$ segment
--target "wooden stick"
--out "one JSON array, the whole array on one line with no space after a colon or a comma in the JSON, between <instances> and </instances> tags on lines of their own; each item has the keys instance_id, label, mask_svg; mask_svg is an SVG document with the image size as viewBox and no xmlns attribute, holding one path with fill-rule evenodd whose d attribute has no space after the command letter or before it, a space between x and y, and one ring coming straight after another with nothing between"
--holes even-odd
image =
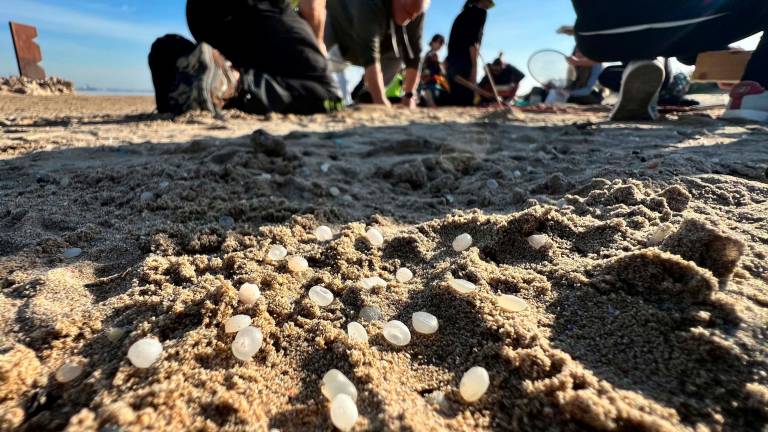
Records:
<instances>
[{"instance_id":1,"label":"wooden stick","mask_svg":"<svg viewBox=\"0 0 768 432\"><path fill-rule=\"evenodd\" d=\"M463 86L473 91L481 96L487 98L491 98L495 96L493 94L484 90L475 84L469 81L460 75L456 75L454 78L454 81Z\"/></svg>"},{"instance_id":2,"label":"wooden stick","mask_svg":"<svg viewBox=\"0 0 768 432\"><path fill-rule=\"evenodd\" d=\"M490 83L496 100L499 107L504 107L504 103L502 98L500 97L490 70L478 48L478 56L483 64L484 64L484 68L486 73L487 78L488 78Z\"/></svg>"}]
</instances>

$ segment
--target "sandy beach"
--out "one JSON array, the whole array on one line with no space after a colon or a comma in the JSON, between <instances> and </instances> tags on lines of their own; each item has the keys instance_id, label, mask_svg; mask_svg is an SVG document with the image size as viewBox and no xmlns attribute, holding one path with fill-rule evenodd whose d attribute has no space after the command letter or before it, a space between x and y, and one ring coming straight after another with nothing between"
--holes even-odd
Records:
<instances>
[{"instance_id":1,"label":"sandy beach","mask_svg":"<svg viewBox=\"0 0 768 432\"><path fill-rule=\"evenodd\" d=\"M228 111L221 120L202 113L173 118L153 114L154 100L148 97L0 97L0 430L137 431L315 431L332 430L320 380L329 369L338 368L357 386L360 417L354 431L764 431L768 421L768 127L720 121L716 110L669 115L659 123L610 123L604 109L561 108L556 114L467 109L403 111L365 107L327 116L254 116ZM248 314L264 335L264 345L251 362L240 362L229 351L234 336L224 332L224 321L236 314ZM413 312L428 311L440 320L435 335L416 334L406 347L395 347L382 337L382 325L393 319L410 325ZM491 387L478 402L465 404L457 390L463 373L476 365L488 369ZM149 369L134 368L125 356L132 343L148 335L163 343L162 358ZM310 269L297 275L266 255L275 243L307 259ZM259 284L263 297L253 306L239 304L237 290L245 281ZM322 309L308 300L307 289L320 283L334 294L333 304ZM83 365L82 375L66 383L56 382L56 370L67 361ZM513 314L498 307L500 293L524 298L528 309ZM345 331L351 321L361 321L370 336L368 343L352 342ZM454 277L475 283L478 291L461 296L447 286ZM371 226L384 233L384 246L372 247L363 236ZM455 236L470 233L473 245L461 253L451 248ZM322 224L334 229L332 241L318 242L312 231ZM548 245L536 251L526 239L533 234L546 234ZM362 322L360 311L367 306L381 311L379 320ZM415 279L403 284L394 278L399 267L412 269ZM388 286L363 288L361 279L380 276Z\"/></svg>"}]
</instances>

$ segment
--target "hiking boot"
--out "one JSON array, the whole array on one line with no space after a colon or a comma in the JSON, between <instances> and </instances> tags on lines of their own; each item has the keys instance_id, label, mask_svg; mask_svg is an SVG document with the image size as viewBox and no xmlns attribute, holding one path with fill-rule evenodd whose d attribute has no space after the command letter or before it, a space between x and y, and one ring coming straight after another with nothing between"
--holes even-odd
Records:
<instances>
[{"instance_id":1,"label":"hiking boot","mask_svg":"<svg viewBox=\"0 0 768 432\"><path fill-rule=\"evenodd\" d=\"M665 70L661 60L632 61L624 70L619 100L609 118L614 121L652 121L658 119L658 103L659 93L665 78Z\"/></svg>"},{"instance_id":2,"label":"hiking boot","mask_svg":"<svg viewBox=\"0 0 768 432\"><path fill-rule=\"evenodd\" d=\"M177 65L177 74L175 88L169 96L171 108L174 113L179 114L195 110L205 110L218 114L230 99L236 96L239 79L239 72L216 50L206 43L201 43L191 54L178 60Z\"/></svg>"},{"instance_id":3,"label":"hiking boot","mask_svg":"<svg viewBox=\"0 0 768 432\"><path fill-rule=\"evenodd\" d=\"M722 116L725 119L736 119L760 122L768 122L768 91L757 82L749 81L744 81L735 86L730 93L730 101L728 108Z\"/></svg>"}]
</instances>

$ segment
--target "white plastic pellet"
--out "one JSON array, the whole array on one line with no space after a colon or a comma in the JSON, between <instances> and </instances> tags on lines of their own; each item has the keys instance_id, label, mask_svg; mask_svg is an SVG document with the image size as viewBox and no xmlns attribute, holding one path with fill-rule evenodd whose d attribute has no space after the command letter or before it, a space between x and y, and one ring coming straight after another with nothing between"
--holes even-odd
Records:
<instances>
[{"instance_id":1,"label":"white plastic pellet","mask_svg":"<svg viewBox=\"0 0 768 432\"><path fill-rule=\"evenodd\" d=\"M381 319L381 311L379 307L375 306L367 306L360 309L359 316L361 320L369 322L378 321Z\"/></svg>"},{"instance_id":2,"label":"white plastic pellet","mask_svg":"<svg viewBox=\"0 0 768 432\"><path fill-rule=\"evenodd\" d=\"M473 292L477 290L477 286L473 283L463 279L453 279L449 281L449 286L454 290L459 293L464 294L468 294Z\"/></svg>"},{"instance_id":3,"label":"white plastic pellet","mask_svg":"<svg viewBox=\"0 0 768 432\"><path fill-rule=\"evenodd\" d=\"M241 285L238 293L239 297L239 301L245 305L252 305L256 303L261 296L261 293L258 285L251 283L245 283Z\"/></svg>"},{"instance_id":4,"label":"white plastic pellet","mask_svg":"<svg viewBox=\"0 0 768 432\"><path fill-rule=\"evenodd\" d=\"M286 248L280 245L274 245L269 248L268 254L268 258L273 261L281 261L287 256L287 252Z\"/></svg>"},{"instance_id":5,"label":"white plastic pellet","mask_svg":"<svg viewBox=\"0 0 768 432\"><path fill-rule=\"evenodd\" d=\"M384 238L382 234L379 230L375 228L370 228L366 233L366 238L372 246L378 247L384 245Z\"/></svg>"},{"instance_id":6,"label":"white plastic pellet","mask_svg":"<svg viewBox=\"0 0 768 432\"><path fill-rule=\"evenodd\" d=\"M465 233L460 235L455 238L452 244L454 251L461 252L467 250L472 244L473 240L470 234Z\"/></svg>"},{"instance_id":7,"label":"white plastic pellet","mask_svg":"<svg viewBox=\"0 0 768 432\"><path fill-rule=\"evenodd\" d=\"M330 401L340 394L345 394L349 396L354 400L357 400L358 393L354 385L343 373L336 369L332 369L324 375L322 382L321 390L324 396Z\"/></svg>"},{"instance_id":8,"label":"white plastic pellet","mask_svg":"<svg viewBox=\"0 0 768 432\"><path fill-rule=\"evenodd\" d=\"M290 271L294 273L301 273L309 268L308 263L306 259L300 256L291 256L288 260L287 264Z\"/></svg>"},{"instance_id":9,"label":"white plastic pellet","mask_svg":"<svg viewBox=\"0 0 768 432\"><path fill-rule=\"evenodd\" d=\"M426 334L433 334L438 331L439 326L438 319L433 315L429 313L425 312L417 312L412 315L412 324L415 331L419 333Z\"/></svg>"},{"instance_id":10,"label":"white plastic pellet","mask_svg":"<svg viewBox=\"0 0 768 432\"><path fill-rule=\"evenodd\" d=\"M350 339L355 342L360 342L364 343L368 341L368 335L366 329L360 324L356 322L350 322L347 326L347 332Z\"/></svg>"},{"instance_id":11,"label":"white plastic pellet","mask_svg":"<svg viewBox=\"0 0 768 432\"><path fill-rule=\"evenodd\" d=\"M411 334L407 326L401 322L396 320L392 320L384 325L382 332L385 339L394 345L399 346L407 346L411 339Z\"/></svg>"},{"instance_id":12,"label":"white plastic pellet","mask_svg":"<svg viewBox=\"0 0 768 432\"><path fill-rule=\"evenodd\" d=\"M325 307L329 305L333 302L334 298L333 293L327 289L321 286L313 286L309 291L309 297L312 302L321 307Z\"/></svg>"},{"instance_id":13,"label":"white plastic pellet","mask_svg":"<svg viewBox=\"0 0 768 432\"><path fill-rule=\"evenodd\" d=\"M379 277L372 277L370 278L365 278L360 281L361 287L365 289L371 289L375 287L379 287L386 288L388 283L383 279Z\"/></svg>"},{"instance_id":14,"label":"white plastic pellet","mask_svg":"<svg viewBox=\"0 0 768 432\"><path fill-rule=\"evenodd\" d=\"M114 343L118 342L119 341L125 336L126 332L126 330L122 328L118 327L113 327L108 330L106 334L108 339L109 340Z\"/></svg>"},{"instance_id":15,"label":"white plastic pellet","mask_svg":"<svg viewBox=\"0 0 768 432\"><path fill-rule=\"evenodd\" d=\"M83 253L81 248L74 247L72 248L68 248L64 250L63 254L65 258L74 258L79 256Z\"/></svg>"},{"instance_id":16,"label":"white plastic pellet","mask_svg":"<svg viewBox=\"0 0 768 432\"><path fill-rule=\"evenodd\" d=\"M459 388L462 398L467 402L474 402L480 399L487 392L490 382L489 376L486 369L482 367L477 366L468 370L462 377Z\"/></svg>"},{"instance_id":17,"label":"white plastic pellet","mask_svg":"<svg viewBox=\"0 0 768 432\"><path fill-rule=\"evenodd\" d=\"M520 312L524 311L527 307L527 303L522 299L516 296L512 295L500 295L497 300L500 307L504 310L510 312Z\"/></svg>"},{"instance_id":18,"label":"white plastic pellet","mask_svg":"<svg viewBox=\"0 0 768 432\"><path fill-rule=\"evenodd\" d=\"M240 330L237 334L232 344L232 351L234 356L241 361L249 361L261 348L263 341L263 336L260 330L252 326L248 326Z\"/></svg>"},{"instance_id":19,"label":"white plastic pellet","mask_svg":"<svg viewBox=\"0 0 768 432\"><path fill-rule=\"evenodd\" d=\"M545 248L550 245L550 240L548 236L543 234L539 234L537 235L533 235L527 238L528 243L532 248L536 250L540 250Z\"/></svg>"},{"instance_id":20,"label":"white plastic pellet","mask_svg":"<svg viewBox=\"0 0 768 432\"><path fill-rule=\"evenodd\" d=\"M127 357L134 366L140 368L148 368L158 361L162 353L163 349L162 344L157 339L151 338L143 338L134 343L128 350Z\"/></svg>"},{"instance_id":21,"label":"white plastic pellet","mask_svg":"<svg viewBox=\"0 0 768 432\"><path fill-rule=\"evenodd\" d=\"M331 403L330 414L331 421L334 426L341 431L345 432L350 430L354 427L359 415L357 407L353 399L349 396L345 394L340 394L333 399Z\"/></svg>"},{"instance_id":22,"label":"white plastic pellet","mask_svg":"<svg viewBox=\"0 0 768 432\"><path fill-rule=\"evenodd\" d=\"M649 237L647 241L649 246L655 246L661 244L668 236L672 234L675 230L674 226L668 223L665 223L656 228L656 229Z\"/></svg>"},{"instance_id":23,"label":"white plastic pellet","mask_svg":"<svg viewBox=\"0 0 768 432\"><path fill-rule=\"evenodd\" d=\"M396 273L396 278L399 282L403 283L407 283L413 279L413 273L407 268L400 268Z\"/></svg>"},{"instance_id":24,"label":"white plastic pellet","mask_svg":"<svg viewBox=\"0 0 768 432\"><path fill-rule=\"evenodd\" d=\"M333 233L331 229L327 226L320 226L314 230L314 235L318 241L323 242L329 241L333 239Z\"/></svg>"},{"instance_id":25,"label":"white plastic pellet","mask_svg":"<svg viewBox=\"0 0 768 432\"><path fill-rule=\"evenodd\" d=\"M225 323L225 333L236 333L245 328L251 325L252 321L251 317L244 315L235 315L227 320Z\"/></svg>"},{"instance_id":26,"label":"white plastic pellet","mask_svg":"<svg viewBox=\"0 0 768 432\"><path fill-rule=\"evenodd\" d=\"M81 363L74 361L69 361L58 368L55 374L55 378L58 382L62 383L66 383L71 381L75 379L81 375L84 369L83 365Z\"/></svg>"}]
</instances>

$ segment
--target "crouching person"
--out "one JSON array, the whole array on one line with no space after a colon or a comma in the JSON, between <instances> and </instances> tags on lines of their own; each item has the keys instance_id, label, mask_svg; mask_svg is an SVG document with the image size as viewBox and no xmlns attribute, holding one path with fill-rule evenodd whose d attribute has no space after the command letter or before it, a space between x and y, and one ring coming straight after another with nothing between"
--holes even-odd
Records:
<instances>
[{"instance_id":1,"label":"crouching person","mask_svg":"<svg viewBox=\"0 0 768 432\"><path fill-rule=\"evenodd\" d=\"M308 24L291 8L289 0L231 0L224 2L209 0L187 0L187 19L189 28L197 44L176 35L167 35L157 40L152 46L149 59L159 112L178 114L194 110L217 112L223 108L236 108L253 114L264 114L269 112L307 114L333 111L342 108L341 92L331 76L327 59L317 42Z\"/></svg>"}]
</instances>

